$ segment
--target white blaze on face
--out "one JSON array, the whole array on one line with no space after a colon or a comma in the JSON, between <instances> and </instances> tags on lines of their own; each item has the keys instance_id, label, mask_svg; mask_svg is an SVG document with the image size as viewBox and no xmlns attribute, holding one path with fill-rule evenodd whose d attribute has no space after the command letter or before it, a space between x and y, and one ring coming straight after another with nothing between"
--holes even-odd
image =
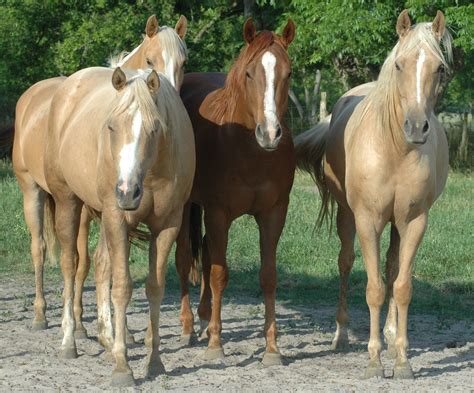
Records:
<instances>
[{"instance_id":1,"label":"white blaze on face","mask_svg":"<svg viewBox=\"0 0 474 393\"><path fill-rule=\"evenodd\" d=\"M417 103L420 104L421 102L421 80L422 68L426 57L424 49L421 49L419 53L417 62L416 67L416 79L417 99Z\"/></svg>"},{"instance_id":2,"label":"white blaze on face","mask_svg":"<svg viewBox=\"0 0 474 393\"><path fill-rule=\"evenodd\" d=\"M172 58L168 56L168 53L164 49L162 53L165 69L165 74L167 78L170 82L175 89L176 87L175 75L174 70L174 63Z\"/></svg>"},{"instance_id":3,"label":"white blaze on face","mask_svg":"<svg viewBox=\"0 0 474 393\"><path fill-rule=\"evenodd\" d=\"M266 84L265 88L264 101L264 113L268 129L273 131L277 130L278 120L276 112L275 93L275 88L274 84L276 59L272 52L266 51L262 57L262 64L264 68Z\"/></svg>"},{"instance_id":4,"label":"white blaze on face","mask_svg":"<svg viewBox=\"0 0 474 393\"><path fill-rule=\"evenodd\" d=\"M139 137L142 125L142 117L141 113L139 109L137 109L134 114L132 122L132 130L133 140L129 143L123 146L120 152L119 174L119 178L124 182L120 188L125 194L127 192L128 186L127 187L128 178L131 174L135 166L136 162L136 155L138 144Z\"/></svg>"}]
</instances>

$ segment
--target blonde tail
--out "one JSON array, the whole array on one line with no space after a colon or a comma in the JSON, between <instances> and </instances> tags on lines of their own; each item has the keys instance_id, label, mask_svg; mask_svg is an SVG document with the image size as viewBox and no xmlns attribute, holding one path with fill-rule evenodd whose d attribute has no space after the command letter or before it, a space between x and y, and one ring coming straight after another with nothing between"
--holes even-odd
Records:
<instances>
[{"instance_id":1,"label":"blonde tail","mask_svg":"<svg viewBox=\"0 0 474 393\"><path fill-rule=\"evenodd\" d=\"M55 229L55 204L54 200L51 195L48 194L45 199L44 206L43 233L44 238L46 245L46 249L48 257L49 264L52 266L57 266L58 264L60 248Z\"/></svg>"},{"instance_id":2,"label":"blonde tail","mask_svg":"<svg viewBox=\"0 0 474 393\"><path fill-rule=\"evenodd\" d=\"M333 216L334 201L326 184L325 180L323 164L326 148L326 143L330 128L331 115L329 115L311 129L295 137L294 141L297 167L301 170L310 173L318 188L322 200L321 207L316 223L319 228L325 222L331 225Z\"/></svg>"}]
</instances>

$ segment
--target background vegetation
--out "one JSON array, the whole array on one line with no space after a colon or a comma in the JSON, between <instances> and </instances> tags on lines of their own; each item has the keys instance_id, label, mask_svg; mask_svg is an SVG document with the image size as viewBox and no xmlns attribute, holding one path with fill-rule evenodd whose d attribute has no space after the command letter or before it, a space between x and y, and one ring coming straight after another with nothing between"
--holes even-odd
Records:
<instances>
[{"instance_id":1,"label":"background vegetation","mask_svg":"<svg viewBox=\"0 0 474 393\"><path fill-rule=\"evenodd\" d=\"M328 110L343 92L356 85L376 78L383 61L397 39L395 28L396 19L402 9L408 8L414 22L432 20L438 9L443 10L454 37L456 72L439 109L463 114L467 129L465 146L470 145L467 131L474 132L468 122L473 105L474 66L474 5L468 0L241 0L80 0L0 0L0 132L11 120L18 97L32 84L40 80L57 75L69 75L79 69L94 65L105 65L110 56L124 50L131 50L141 42L147 17L156 13L161 24L174 25L181 13L189 19L187 39L190 55L187 71L227 71L243 44L241 28L246 17L253 16L259 28L280 31L290 16L297 24L297 36L290 48L290 55L293 61L292 95L297 105L291 104L288 119L295 134L318 121L320 90L328 93ZM458 165L459 158L474 167L472 155L457 152L462 133L454 131L451 138L453 165Z\"/></svg>"}]
</instances>

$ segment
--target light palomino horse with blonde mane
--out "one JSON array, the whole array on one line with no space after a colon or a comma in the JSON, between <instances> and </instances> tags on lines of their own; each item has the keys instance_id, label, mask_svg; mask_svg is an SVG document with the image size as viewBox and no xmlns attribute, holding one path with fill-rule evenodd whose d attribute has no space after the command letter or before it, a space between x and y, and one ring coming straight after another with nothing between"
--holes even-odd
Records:
<instances>
[{"instance_id":1,"label":"light palomino horse with blonde mane","mask_svg":"<svg viewBox=\"0 0 474 393\"><path fill-rule=\"evenodd\" d=\"M75 269L78 258L77 243L82 205L86 205L101 215L101 235L107 244L112 270L112 299L115 312L115 335L112 352L116 362L111 384L121 386L133 385L135 379L127 361L126 338L126 309L131 297L132 285L128 264L130 247L128 235L141 222L145 223L150 231L149 268L146 290L150 311L151 343L146 366L146 377L153 377L164 371L159 354L159 310L164 291L167 257L180 229L184 205L190 195L195 167L195 147L191 122L177 92L164 76L159 76L154 70L140 71L126 71L95 67L77 72L62 83L52 98L44 156L44 171L48 188L55 201L55 228L61 247L61 268L64 278L62 329L64 334L59 356L65 358L77 357L74 333L75 323L73 304Z\"/></svg>"},{"instance_id":2,"label":"light palomino horse with blonde mane","mask_svg":"<svg viewBox=\"0 0 474 393\"><path fill-rule=\"evenodd\" d=\"M340 295L336 320L337 329L332 348L339 350L348 348L347 324L348 320L346 299L348 286L348 277L354 261L354 238L357 231L368 276L366 298L370 313L370 339L368 345L370 359L364 377L385 376L380 358L382 344L379 334L380 312L386 295L380 267L380 237L386 224L391 223L390 244L387 255L386 273L389 307L384 333L390 355L395 356L394 378L414 378L407 356L407 327L408 309L412 294L412 272L415 255L424 234L430 208L445 187L448 171L448 150L446 136L434 113L434 108L452 57L450 36L445 27L445 17L439 10L433 23L423 23L413 26L406 10L399 15L396 28L400 40L385 61L377 82L359 86L346 93L336 104L332 113L332 118L295 138L298 167L314 174L323 199L320 221L330 212L330 202L333 197L337 204L337 230L341 243L341 250L339 255Z\"/></svg>"},{"instance_id":3,"label":"light palomino horse with blonde mane","mask_svg":"<svg viewBox=\"0 0 474 393\"><path fill-rule=\"evenodd\" d=\"M65 77L57 77L38 82L27 90L20 98L16 106L15 134L13 150L13 167L24 197L24 212L27 225L31 235L31 251L35 272L36 297L35 295L33 329L40 330L47 328L46 312L46 304L43 287L43 270L46 249L50 254L50 258L54 259L54 237L43 231L44 207L49 208L47 194L49 190L45 182L43 154L50 105L53 95L66 79ZM188 22L184 16L180 17L175 28L159 27L156 16L152 15L148 18L145 30L146 34L142 43L127 56L122 55L113 62L123 67L133 69L145 69L150 67L159 72L163 72L178 92L182 83L185 63L187 59L187 50L184 41ZM90 262L88 251L88 241L89 225L92 217L84 207L82 214L78 242L79 258L77 266L74 305L76 324L76 334L77 338L88 337L82 322L82 297L84 282L89 272ZM99 340L106 348L110 349L113 341L109 313L100 311L99 316ZM95 273L100 286L107 273L107 252L99 247L94 262L96 266ZM108 297L105 293L98 297ZM102 323L102 318L109 322ZM104 302L98 302L100 307Z\"/></svg>"}]
</instances>

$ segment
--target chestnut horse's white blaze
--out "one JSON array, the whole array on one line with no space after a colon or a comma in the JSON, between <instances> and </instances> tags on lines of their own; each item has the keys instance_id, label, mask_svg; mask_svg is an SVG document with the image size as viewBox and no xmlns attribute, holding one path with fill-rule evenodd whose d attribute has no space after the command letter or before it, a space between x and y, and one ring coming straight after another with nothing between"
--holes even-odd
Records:
<instances>
[{"instance_id":1,"label":"chestnut horse's white blaze","mask_svg":"<svg viewBox=\"0 0 474 393\"><path fill-rule=\"evenodd\" d=\"M426 57L426 55L424 49L420 49L417 61L416 68L416 81L417 97L416 95L417 103L420 104L421 102L421 80L423 65L425 61Z\"/></svg>"},{"instance_id":2,"label":"chestnut horse's white blaze","mask_svg":"<svg viewBox=\"0 0 474 393\"><path fill-rule=\"evenodd\" d=\"M141 111L137 108L133 116L132 125L132 132L133 140L129 143L124 145L120 153L120 161L119 165L120 171L120 178L123 182L120 188L126 194L128 187L128 178L134 169L136 164L136 156L138 145L140 133L142 126L143 121Z\"/></svg>"},{"instance_id":3,"label":"chestnut horse's white blaze","mask_svg":"<svg viewBox=\"0 0 474 393\"><path fill-rule=\"evenodd\" d=\"M274 84L275 74L276 58L272 52L268 51L263 54L262 59L262 64L264 68L266 84L264 96L264 112L265 118L269 132L274 134L277 129L279 124L276 112L275 93L275 88Z\"/></svg>"}]
</instances>

